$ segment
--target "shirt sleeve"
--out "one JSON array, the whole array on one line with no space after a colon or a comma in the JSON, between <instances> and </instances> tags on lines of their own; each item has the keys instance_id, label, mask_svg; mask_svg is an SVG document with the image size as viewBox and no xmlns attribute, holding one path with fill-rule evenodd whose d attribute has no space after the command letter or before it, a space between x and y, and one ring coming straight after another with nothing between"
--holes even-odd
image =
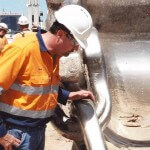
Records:
<instances>
[{"instance_id":1,"label":"shirt sleeve","mask_svg":"<svg viewBox=\"0 0 150 150\"><path fill-rule=\"evenodd\" d=\"M1 52L0 55L0 78L1 76L0 81L0 87L4 89L5 90L9 89L9 88L15 80L22 66L23 62L25 58L23 58L23 56L22 49L21 49L18 47L11 45L8 44Z\"/></svg>"},{"instance_id":2,"label":"shirt sleeve","mask_svg":"<svg viewBox=\"0 0 150 150\"><path fill-rule=\"evenodd\" d=\"M58 95L58 103L60 103L64 105L66 105L70 92L70 91L64 89L60 87L59 86Z\"/></svg>"},{"instance_id":3,"label":"shirt sleeve","mask_svg":"<svg viewBox=\"0 0 150 150\"><path fill-rule=\"evenodd\" d=\"M0 56L0 69L1 67L0 72L0 96L5 90L9 89L9 88L13 82L16 78L19 71L21 67L22 59L22 52L19 48L12 45L8 46L1 51ZM7 133L7 131L3 122L3 120L0 115L0 137L2 137L6 135Z\"/></svg>"}]
</instances>

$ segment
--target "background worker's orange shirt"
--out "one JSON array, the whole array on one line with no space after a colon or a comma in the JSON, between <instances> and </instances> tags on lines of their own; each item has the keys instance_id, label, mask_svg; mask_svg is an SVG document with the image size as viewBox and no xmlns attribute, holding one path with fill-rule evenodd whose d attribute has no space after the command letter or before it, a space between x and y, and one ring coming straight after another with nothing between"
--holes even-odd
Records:
<instances>
[{"instance_id":1,"label":"background worker's orange shirt","mask_svg":"<svg viewBox=\"0 0 150 150\"><path fill-rule=\"evenodd\" d=\"M36 34L36 33L28 30L27 31L23 31L16 34L13 39L14 41L23 37L30 36L28 35Z\"/></svg>"}]
</instances>

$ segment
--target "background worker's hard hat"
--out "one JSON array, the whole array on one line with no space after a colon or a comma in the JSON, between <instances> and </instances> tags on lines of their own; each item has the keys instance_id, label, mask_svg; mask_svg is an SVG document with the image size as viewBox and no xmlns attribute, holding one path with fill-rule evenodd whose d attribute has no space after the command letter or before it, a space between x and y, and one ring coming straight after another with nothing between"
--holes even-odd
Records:
<instances>
[{"instance_id":1,"label":"background worker's hard hat","mask_svg":"<svg viewBox=\"0 0 150 150\"><path fill-rule=\"evenodd\" d=\"M8 28L7 24L3 23L0 23L0 29L3 29L7 31L8 29Z\"/></svg>"},{"instance_id":2,"label":"background worker's hard hat","mask_svg":"<svg viewBox=\"0 0 150 150\"><path fill-rule=\"evenodd\" d=\"M74 37L83 49L87 47L87 39L91 32L92 31L93 23L91 16L88 11L84 8L78 5L67 5L61 8L57 11L55 12L55 16L57 21L65 26L70 30Z\"/></svg>"},{"instance_id":3,"label":"background worker's hard hat","mask_svg":"<svg viewBox=\"0 0 150 150\"><path fill-rule=\"evenodd\" d=\"M28 19L26 18L28 17L22 16L21 16L18 21L18 24L21 25L28 25L29 23Z\"/></svg>"}]
</instances>

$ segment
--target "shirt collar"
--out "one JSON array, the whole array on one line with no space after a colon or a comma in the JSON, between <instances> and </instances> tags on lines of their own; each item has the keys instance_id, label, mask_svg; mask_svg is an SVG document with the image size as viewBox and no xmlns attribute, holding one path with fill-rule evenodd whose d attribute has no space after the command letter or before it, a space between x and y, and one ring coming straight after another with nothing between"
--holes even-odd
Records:
<instances>
[{"instance_id":1,"label":"shirt collar","mask_svg":"<svg viewBox=\"0 0 150 150\"><path fill-rule=\"evenodd\" d=\"M41 28L38 28L38 31L36 35L39 42L40 48L41 51L46 52L47 50L47 49L42 38L41 33Z\"/></svg>"}]
</instances>

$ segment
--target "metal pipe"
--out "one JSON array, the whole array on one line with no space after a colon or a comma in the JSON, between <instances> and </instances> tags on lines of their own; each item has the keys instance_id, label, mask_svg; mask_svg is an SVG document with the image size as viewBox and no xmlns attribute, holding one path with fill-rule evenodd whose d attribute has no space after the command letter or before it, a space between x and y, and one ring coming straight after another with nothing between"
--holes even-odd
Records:
<instances>
[{"instance_id":1,"label":"metal pipe","mask_svg":"<svg viewBox=\"0 0 150 150\"><path fill-rule=\"evenodd\" d=\"M98 119L93 106L92 102L87 100L78 100L80 101L75 101L74 104L79 121L79 122L81 126L82 131L84 138L85 143L88 150L106 150L106 146L105 144L103 135L101 129L100 130Z\"/></svg>"},{"instance_id":2,"label":"metal pipe","mask_svg":"<svg viewBox=\"0 0 150 150\"><path fill-rule=\"evenodd\" d=\"M99 119L99 122L102 128L104 126L109 122L110 119L111 107L111 101L109 91L109 87L108 89L107 83L106 68L103 53L101 49L100 41L99 38L99 34L97 30L93 27L92 31L87 41L88 43L88 47L85 49L84 54L86 56L84 56L87 66L89 74L89 77L92 89L96 93L97 97L97 106L96 113Z\"/></svg>"}]
</instances>

